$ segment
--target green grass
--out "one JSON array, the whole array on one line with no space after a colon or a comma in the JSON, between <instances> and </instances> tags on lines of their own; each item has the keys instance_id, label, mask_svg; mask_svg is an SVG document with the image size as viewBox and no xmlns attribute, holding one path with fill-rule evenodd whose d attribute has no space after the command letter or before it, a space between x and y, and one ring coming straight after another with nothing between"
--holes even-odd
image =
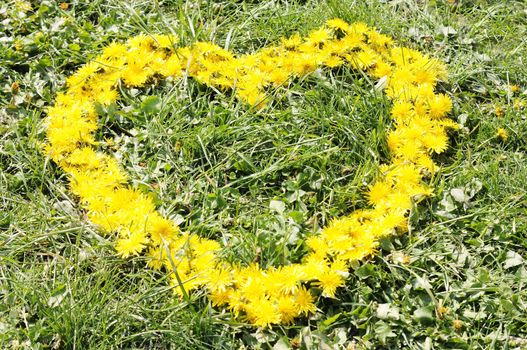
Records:
<instances>
[{"instance_id":1,"label":"green grass","mask_svg":"<svg viewBox=\"0 0 527 350\"><path fill-rule=\"evenodd\" d=\"M0 72L4 78L0 90L0 348L44 349L119 348L164 349L300 348L305 349L520 349L527 348L527 266L525 262L527 243L527 134L526 109L514 109L515 99L527 101L526 35L527 29L524 1L385 1L145 1L116 1L70 2L68 9L61 9L56 2L37 2L22 16L16 0L0 5ZM384 240L379 255L352 268L346 287L339 290L336 300L321 299L317 314L292 324L259 331L212 307L200 292L192 294L190 301L178 300L172 293L164 275L145 268L144 258L121 260L114 254L111 237L105 236L88 222L67 187L67 178L39 151L44 139L42 117L69 74L100 52L103 46L139 33L177 33L185 44L206 39L240 53L255 51L295 32L306 33L334 16L350 21L363 21L394 37L398 41L447 62L451 80L439 87L454 99L453 117L464 127L451 135L451 148L437 159L442 169L430 180L437 192L413 210L409 234ZM119 156L134 185L154 195L160 211L189 231L223 242L225 259L247 263L258 260L264 266L275 266L299 260L305 251L303 239L321 228L331 219L367 205L362 194L377 172L377 165L389 160L384 138L391 125L388 100L373 88L376 82L345 68L316 74L274 92L272 105L261 113L193 81L169 81L137 91L125 91L118 110L107 111L99 137L114 140L101 148ZM510 133L505 142L495 136L500 126ZM521 92L510 93L509 85L519 85ZM503 108L504 116L496 117L495 107Z\"/></svg>"}]
</instances>

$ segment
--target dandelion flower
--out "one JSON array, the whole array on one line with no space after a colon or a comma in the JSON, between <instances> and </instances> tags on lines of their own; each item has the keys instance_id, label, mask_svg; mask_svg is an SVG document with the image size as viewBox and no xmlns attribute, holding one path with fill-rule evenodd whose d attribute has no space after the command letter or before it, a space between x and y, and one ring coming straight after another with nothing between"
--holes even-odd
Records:
<instances>
[{"instance_id":1,"label":"dandelion flower","mask_svg":"<svg viewBox=\"0 0 527 350\"><path fill-rule=\"evenodd\" d=\"M310 292L305 287L301 287L295 295L295 302L297 306L299 313L307 314L316 312L316 308L314 304L313 303L314 299Z\"/></svg>"},{"instance_id":2,"label":"dandelion flower","mask_svg":"<svg viewBox=\"0 0 527 350\"><path fill-rule=\"evenodd\" d=\"M367 194L367 196L371 204L377 205L383 202L393 190L390 184L387 183L383 181L378 181L372 186L371 186Z\"/></svg>"},{"instance_id":3,"label":"dandelion flower","mask_svg":"<svg viewBox=\"0 0 527 350\"><path fill-rule=\"evenodd\" d=\"M277 309L274 303L271 300L263 299L257 302L253 302L249 303L246 307L247 317L254 325L259 326L264 328L269 326L280 322L280 314Z\"/></svg>"},{"instance_id":4,"label":"dandelion flower","mask_svg":"<svg viewBox=\"0 0 527 350\"><path fill-rule=\"evenodd\" d=\"M116 251L121 257L126 258L132 255L137 255L145 248L148 241L144 233L138 232L129 233L128 237L123 237L118 239L116 245Z\"/></svg>"},{"instance_id":5,"label":"dandelion flower","mask_svg":"<svg viewBox=\"0 0 527 350\"><path fill-rule=\"evenodd\" d=\"M509 136L508 131L503 128L499 128L497 131L496 136L500 138L502 141L506 141L507 140Z\"/></svg>"},{"instance_id":6,"label":"dandelion flower","mask_svg":"<svg viewBox=\"0 0 527 350\"><path fill-rule=\"evenodd\" d=\"M322 294L327 297L333 298L335 297L336 289L344 285L344 280L342 276L337 272L332 270L327 270L329 271L323 273L319 275L318 279L319 281L315 284L322 289Z\"/></svg>"}]
</instances>

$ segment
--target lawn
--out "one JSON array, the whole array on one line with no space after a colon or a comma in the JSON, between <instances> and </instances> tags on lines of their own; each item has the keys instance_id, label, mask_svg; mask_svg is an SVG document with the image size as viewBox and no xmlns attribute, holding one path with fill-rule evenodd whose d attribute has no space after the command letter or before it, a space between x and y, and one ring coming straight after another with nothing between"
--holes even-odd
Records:
<instances>
[{"instance_id":1,"label":"lawn","mask_svg":"<svg viewBox=\"0 0 527 350\"><path fill-rule=\"evenodd\" d=\"M522 0L264 1L73 1L69 2L8 0L0 5L0 190L0 348L13 349L401 349L527 349L527 64L527 5ZM449 75L434 90L452 100L449 116L457 130L448 130L449 148L432 156L438 168L423 173L423 183L432 189L431 196L416 198L407 214L409 222L392 235L380 238L375 253L349 264L344 283L331 295L316 282L304 281L301 287L311 292L317 307L290 321L256 325L248 312L236 312L209 300L206 288L185 289L174 263L159 271L146 266L153 260L146 254L121 254L115 232L107 232L94 222L92 213L70 182L68 172L47 153L47 113L65 88L69 77L113 43L122 43L139 34L178 36L180 48L208 41L239 56L257 52L295 34L305 37L335 17L350 23L361 22L394 39L394 44L409 47L444 63ZM129 177L125 186L150 198L161 216L184 231L219 243L218 259L232 267L258 266L266 271L302 262L312 247L311 239L337 219L372 206L370 189L393 159L388 140L397 123L390 117L393 100L383 92L383 81L345 64L335 68L320 68L266 91L266 106L241 100L235 92L209 85L188 75L164 79L154 76L139 86L119 82L119 99L113 103L97 105L97 150L112 157Z\"/></svg>"}]
</instances>

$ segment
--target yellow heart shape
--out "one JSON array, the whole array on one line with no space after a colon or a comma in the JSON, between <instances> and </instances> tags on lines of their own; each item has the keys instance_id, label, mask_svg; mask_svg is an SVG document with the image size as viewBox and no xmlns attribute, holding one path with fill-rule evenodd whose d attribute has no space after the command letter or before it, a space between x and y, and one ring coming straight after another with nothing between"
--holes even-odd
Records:
<instances>
[{"instance_id":1,"label":"yellow heart shape","mask_svg":"<svg viewBox=\"0 0 527 350\"><path fill-rule=\"evenodd\" d=\"M151 268L170 270L176 293L188 297L188 291L201 287L207 291L213 304L226 307L236 315L241 315L258 327L290 322L296 317L315 312L314 297L307 285L321 289L323 296L333 297L338 287L344 285L349 264L374 253L379 237L387 236L406 226L408 213L414 201L433 192L421 182L424 175L434 171L435 166L430 156L445 150L448 144L446 129L457 125L445 117L452 107L452 101L445 95L435 93L435 85L447 75L441 63L414 50L394 45L392 39L361 23L350 24L335 18L304 38L295 35L256 53L237 56L211 43L199 42L190 47L176 47L177 37L161 35L133 37L125 44L112 44L104 49L103 53L67 79L68 89L57 96L55 105L48 110L46 153L70 176L70 188L87 210L89 219L104 231L118 233L116 251L124 258L148 250ZM119 98L118 85L140 87L153 78L190 76L204 84L224 90L232 90L241 101L263 109L268 101L266 90L279 86L293 77L302 77L320 68L333 68L347 64L379 80L377 87L384 91L393 102L391 113L397 127L389 133L387 142L393 159L390 164L381 166L382 175L370 186L367 196L372 206L333 221L318 234L307 239L306 243L310 250L300 263L262 270L257 264L244 267L222 261L217 255L222 246L215 241L180 232L177 226L157 212L152 199L138 190L127 186L127 177L114 157L96 151L97 105L111 105Z\"/></svg>"}]
</instances>

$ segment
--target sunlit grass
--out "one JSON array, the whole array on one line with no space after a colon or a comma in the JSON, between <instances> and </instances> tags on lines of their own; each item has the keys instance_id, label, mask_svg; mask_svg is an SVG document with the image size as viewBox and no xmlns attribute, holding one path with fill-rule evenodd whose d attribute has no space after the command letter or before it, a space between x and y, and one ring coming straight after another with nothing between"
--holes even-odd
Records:
<instances>
[{"instance_id":1,"label":"sunlit grass","mask_svg":"<svg viewBox=\"0 0 527 350\"><path fill-rule=\"evenodd\" d=\"M410 1L361 3L352 1L306 2L161 2L95 2L58 7L56 3L35 4L23 17L19 1L1 5L2 33L0 71L5 77L0 92L0 343L2 348L241 348L271 348L278 343L288 346L343 348L355 343L357 348L521 348L527 341L525 252L527 225L525 186L527 179L525 108L526 69L521 60L527 52L523 39L527 30L521 1L457 1L455 6L444 0L428 5ZM451 136L451 149L437 160L443 167L431 180L437 194L413 210L409 234L383 241L378 256L355 267L336 300L324 299L319 304L320 313L291 325L260 331L240 323L229 314L212 308L200 293L192 294L190 303L174 297L164 275L144 268L144 258L123 260L116 257L111 240L90 224L68 189L63 174L39 152L43 137L42 115L66 77L113 40L120 41L141 32L175 32L185 44L207 39L241 53L253 51L297 31L305 33L333 16L350 21L362 20L406 44L447 62L451 77L441 88L456 102L452 115L463 127ZM226 96L191 81L163 84L153 90L132 92L121 100L121 110L107 118L101 137L111 137L133 184L155 195L161 212L181 223L181 228L223 242L226 259L275 267L298 259L303 253L303 238L321 228L328 220L367 205L362 194L377 170L376 165L387 160L385 134L391 123L387 115L389 104L365 77L346 69L321 73L277 91L270 108L259 113ZM156 96L161 100L160 109L148 114L141 110L141 98ZM496 136L499 127L509 131L506 141ZM512 92L509 86L518 84L520 91Z\"/></svg>"}]
</instances>

